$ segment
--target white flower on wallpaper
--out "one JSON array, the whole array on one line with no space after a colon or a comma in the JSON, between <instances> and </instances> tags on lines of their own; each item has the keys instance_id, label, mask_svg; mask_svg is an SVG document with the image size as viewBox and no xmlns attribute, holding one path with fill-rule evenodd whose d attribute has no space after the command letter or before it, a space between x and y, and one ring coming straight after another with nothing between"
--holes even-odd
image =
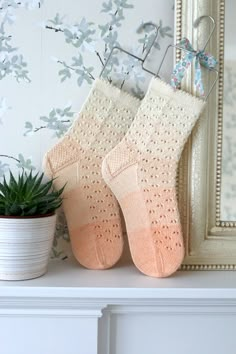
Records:
<instances>
[{"instance_id":1,"label":"white flower on wallpaper","mask_svg":"<svg viewBox=\"0 0 236 354\"><path fill-rule=\"evenodd\" d=\"M27 64L22 54L19 54L18 49L12 42L12 36L8 29L8 25L13 25L16 20L17 16L17 9L22 8L31 10L35 8L40 8L43 1L27 0L22 0L18 1L12 0L2 0L0 3L0 61L0 81L4 78L9 75L13 76L18 82L22 80L30 82L29 73L27 69Z\"/></svg>"},{"instance_id":2,"label":"white flower on wallpaper","mask_svg":"<svg viewBox=\"0 0 236 354\"><path fill-rule=\"evenodd\" d=\"M43 1L27 0L18 1L10 0L2 0L0 3L0 74L0 80L4 80L7 76L11 76L19 83L23 81L29 83L31 82L28 69L27 68L27 63L22 54L19 53L19 49L13 42L13 37L10 31L10 27L14 24L17 18L17 11L19 8L23 8L31 10L35 8L40 8ZM0 161L0 179L12 166L12 161L17 168L31 169L35 169L30 158L26 158L19 152L18 157L12 156L6 153L1 153L0 157L6 159L10 160L11 163ZM0 97L0 123L3 123L3 119L7 114L7 112L10 108L5 97Z\"/></svg>"},{"instance_id":3,"label":"white flower on wallpaper","mask_svg":"<svg viewBox=\"0 0 236 354\"><path fill-rule=\"evenodd\" d=\"M61 18L58 12L52 20L48 20L48 24L44 24L44 28L63 33L65 37L65 41L69 44L72 44L75 48L79 48L83 51L88 50L94 51L96 40L97 42L98 38L92 38L96 31L93 27L94 27L94 22L87 22L84 16L79 23L73 24L66 24L66 16L62 16Z\"/></svg>"},{"instance_id":4,"label":"white flower on wallpaper","mask_svg":"<svg viewBox=\"0 0 236 354\"><path fill-rule=\"evenodd\" d=\"M6 32L4 23L2 23L0 27L0 80L1 80L8 76L12 76L19 82L23 80L24 81L30 82L29 74L26 61L24 59L22 54L19 54L17 47L13 46L12 41L12 36Z\"/></svg>"},{"instance_id":5,"label":"white flower on wallpaper","mask_svg":"<svg viewBox=\"0 0 236 354\"><path fill-rule=\"evenodd\" d=\"M29 83L31 82L28 69L27 68L27 63L17 47L13 42L13 38L9 26L13 26L17 18L17 9L22 8L29 9L40 8L42 1L28 0L17 1L11 0L2 0L0 3L0 74L0 80L4 79L9 75L19 83L23 81ZM25 158L22 154L18 154L18 158L5 153L1 153L0 157L10 161L11 163L0 161L0 179L12 166L12 161L17 168L22 168L31 170L35 169L30 158ZM0 97L0 124L3 124L3 119L7 114L7 112L10 108L5 97Z\"/></svg>"},{"instance_id":6,"label":"white flower on wallpaper","mask_svg":"<svg viewBox=\"0 0 236 354\"><path fill-rule=\"evenodd\" d=\"M83 17L80 22L71 24L66 22L66 16L57 13L53 19L48 20L44 27L48 30L52 30L56 34L63 35L65 42L75 48L75 54L69 63L62 59L54 58L52 59L62 66L58 73L62 83L63 81L76 77L78 86L82 86L84 82L91 84L95 77L95 68L86 64L84 60L83 53L88 50L92 54L96 55L102 70L106 62L108 56L113 47L120 45L118 38L119 36L118 31L125 19L126 11L134 9L134 5L126 0L103 1L101 12L107 14L107 22L95 24ZM139 83L144 81L145 76L141 69L134 70L138 63L134 58L130 57L121 62L117 56L112 56L103 74L110 82L118 80L122 88L127 79L133 79L136 90L134 93L139 96L144 94L141 89ZM147 26L144 31L139 31L143 37L137 41L141 44L142 54L147 50L152 42L155 35L155 29L151 26ZM168 26L163 26L162 20L159 21L159 38L172 37L171 28ZM95 46L103 41L104 47L101 53ZM154 47L160 49L159 41L155 42ZM140 48L137 48L135 52L140 52ZM113 73L112 79L110 74Z\"/></svg>"},{"instance_id":7,"label":"white flower on wallpaper","mask_svg":"<svg viewBox=\"0 0 236 354\"><path fill-rule=\"evenodd\" d=\"M3 123L4 117L9 109L12 108L7 104L7 100L6 97L0 97L0 125L4 124Z\"/></svg>"},{"instance_id":8,"label":"white flower on wallpaper","mask_svg":"<svg viewBox=\"0 0 236 354\"><path fill-rule=\"evenodd\" d=\"M0 163L0 177L1 179L4 175L9 169L9 164L7 163L3 163L1 160Z\"/></svg>"},{"instance_id":9,"label":"white flower on wallpaper","mask_svg":"<svg viewBox=\"0 0 236 354\"><path fill-rule=\"evenodd\" d=\"M83 54L84 51L90 51L96 55L102 68L113 46L119 45L118 38L118 32L117 30L125 19L124 13L126 10L134 7L133 5L128 3L127 0L112 0L103 3L101 11L107 13L108 17L106 24L95 24L83 17L80 22L71 24L66 22L66 17L57 13L53 19L48 20L45 26L46 30L51 30L58 34L63 34L65 42L76 49L75 54L71 59L70 63L65 62L62 58L56 61L63 67L58 73L61 78L61 82L76 76L78 86L81 86L85 81L90 85L95 78L94 73L95 68L85 64ZM101 54L95 47L99 37L104 43L104 49ZM119 64L117 60L112 60L109 70L111 71L112 67Z\"/></svg>"},{"instance_id":10,"label":"white flower on wallpaper","mask_svg":"<svg viewBox=\"0 0 236 354\"><path fill-rule=\"evenodd\" d=\"M35 170L35 168L32 163L32 157L29 157L25 158L22 154L18 154L18 156L16 157L10 155L4 154L0 154L0 158L4 158L13 162L15 166L19 169L23 169L31 171L31 170ZM5 163L2 161L0 161L0 178L3 177L4 174L8 172L8 170L12 167L9 163Z\"/></svg>"},{"instance_id":11,"label":"white flower on wallpaper","mask_svg":"<svg viewBox=\"0 0 236 354\"><path fill-rule=\"evenodd\" d=\"M71 125L75 111L74 113L72 110L71 102L63 108L54 108L49 112L48 116L42 116L39 118L41 123L39 126L35 127L33 125L30 121L25 122L25 126L26 132L25 130L24 136L30 135L44 129L49 129L55 132L54 133L52 137L54 137L59 138L63 136Z\"/></svg>"},{"instance_id":12,"label":"white flower on wallpaper","mask_svg":"<svg viewBox=\"0 0 236 354\"><path fill-rule=\"evenodd\" d=\"M15 19L17 16L15 12L16 9L21 8L32 9L41 7L43 0L1 0L0 4L0 8L1 12L0 17L3 22L8 22L7 18L9 13L10 14L15 18L14 19L15 21ZM13 23L14 21L10 21L10 23Z\"/></svg>"}]
</instances>

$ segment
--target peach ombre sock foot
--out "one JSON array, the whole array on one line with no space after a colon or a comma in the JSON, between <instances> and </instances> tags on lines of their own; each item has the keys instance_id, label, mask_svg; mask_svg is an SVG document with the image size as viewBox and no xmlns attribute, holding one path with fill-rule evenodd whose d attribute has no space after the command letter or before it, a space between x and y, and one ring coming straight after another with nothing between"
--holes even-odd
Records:
<instances>
[{"instance_id":1,"label":"peach ombre sock foot","mask_svg":"<svg viewBox=\"0 0 236 354\"><path fill-rule=\"evenodd\" d=\"M44 169L47 175L56 178L54 182L56 189L65 184L63 207L67 221L73 253L80 264L89 269L104 269L112 267L120 258L123 248L123 238L118 204L113 194L102 178L101 169L101 164L104 157L123 137L128 129L137 111L140 101L132 96L121 91L105 81L97 79L78 117L74 122L71 128L61 141L56 144L46 155L44 159Z\"/></svg>"},{"instance_id":2,"label":"peach ombre sock foot","mask_svg":"<svg viewBox=\"0 0 236 354\"><path fill-rule=\"evenodd\" d=\"M204 106L204 101L182 91L174 91L171 86L156 78L151 81L147 94L143 100L130 128L123 140L105 157L102 166L103 177L115 195L119 202L124 215L132 258L138 269L146 275L157 277L165 277L170 275L178 269L184 257L184 248L176 192L176 178L178 162L185 143Z\"/></svg>"}]
</instances>

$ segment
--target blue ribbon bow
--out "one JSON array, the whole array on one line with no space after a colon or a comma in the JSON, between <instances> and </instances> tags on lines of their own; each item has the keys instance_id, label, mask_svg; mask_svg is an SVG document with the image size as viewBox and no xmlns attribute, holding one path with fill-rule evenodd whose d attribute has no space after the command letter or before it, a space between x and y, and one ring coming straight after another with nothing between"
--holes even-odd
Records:
<instances>
[{"instance_id":1,"label":"blue ribbon bow","mask_svg":"<svg viewBox=\"0 0 236 354\"><path fill-rule=\"evenodd\" d=\"M218 63L214 56L208 53L204 52L204 50L195 51L192 46L190 42L187 38L184 38L179 42L178 46L191 52L186 53L180 61L176 64L171 76L171 86L175 88L179 87L180 84L184 76L186 71L191 64L195 57L195 76L194 83L197 90L202 97L204 95L204 91L202 79L201 65L210 70L214 68Z\"/></svg>"}]
</instances>

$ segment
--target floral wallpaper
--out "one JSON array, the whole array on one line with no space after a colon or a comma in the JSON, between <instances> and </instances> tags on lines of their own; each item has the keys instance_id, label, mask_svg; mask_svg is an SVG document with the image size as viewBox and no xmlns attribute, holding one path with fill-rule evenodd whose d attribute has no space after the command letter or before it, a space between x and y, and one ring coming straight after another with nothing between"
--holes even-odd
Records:
<instances>
[{"instance_id":1,"label":"floral wallpaper","mask_svg":"<svg viewBox=\"0 0 236 354\"><path fill-rule=\"evenodd\" d=\"M174 0L95 0L40 0L0 0L0 179L10 168L16 173L23 168L27 170L41 169L43 155L68 129L86 97L93 81L99 75L105 64L112 47L118 45L142 57L147 53L155 35L155 28L150 26L139 28L145 22L151 21L159 27L159 34L145 65L151 71L156 72L165 48L173 39L174 13ZM105 68L103 77L123 89L139 97L143 96L151 76L142 70L138 61L128 56L117 53ZM69 238L62 210L59 214L52 253L52 257L64 259L70 256ZM168 78L172 68L172 59L171 54L167 59L162 71L162 76Z\"/></svg>"}]
</instances>

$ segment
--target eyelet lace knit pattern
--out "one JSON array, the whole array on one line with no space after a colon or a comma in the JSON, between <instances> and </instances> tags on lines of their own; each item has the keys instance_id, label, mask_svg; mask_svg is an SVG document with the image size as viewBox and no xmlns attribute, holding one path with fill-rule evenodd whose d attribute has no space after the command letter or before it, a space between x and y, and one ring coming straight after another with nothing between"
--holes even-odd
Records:
<instances>
[{"instance_id":1,"label":"eyelet lace knit pattern","mask_svg":"<svg viewBox=\"0 0 236 354\"><path fill-rule=\"evenodd\" d=\"M178 269L184 257L184 248L176 192L176 178L178 162L185 143L204 106L205 102L182 91L176 91L156 77L151 82L147 94L143 100L132 124L124 139L105 157L102 167L103 177L117 198L119 202L125 218L127 231L132 257L135 264L140 271L148 275L156 277L163 277L168 276Z\"/></svg>"},{"instance_id":2,"label":"eyelet lace knit pattern","mask_svg":"<svg viewBox=\"0 0 236 354\"><path fill-rule=\"evenodd\" d=\"M84 266L91 269L104 269L113 266L119 259L122 253L123 245L122 231L118 204L113 194L102 178L101 169L101 164L104 157L117 143L121 141L129 127L137 111L140 101L132 96L121 91L105 81L97 79L78 117L69 131L45 156L44 163L44 171L51 177L57 177L54 183L57 189L66 183L63 205L71 240L72 250L77 260Z\"/></svg>"}]
</instances>

